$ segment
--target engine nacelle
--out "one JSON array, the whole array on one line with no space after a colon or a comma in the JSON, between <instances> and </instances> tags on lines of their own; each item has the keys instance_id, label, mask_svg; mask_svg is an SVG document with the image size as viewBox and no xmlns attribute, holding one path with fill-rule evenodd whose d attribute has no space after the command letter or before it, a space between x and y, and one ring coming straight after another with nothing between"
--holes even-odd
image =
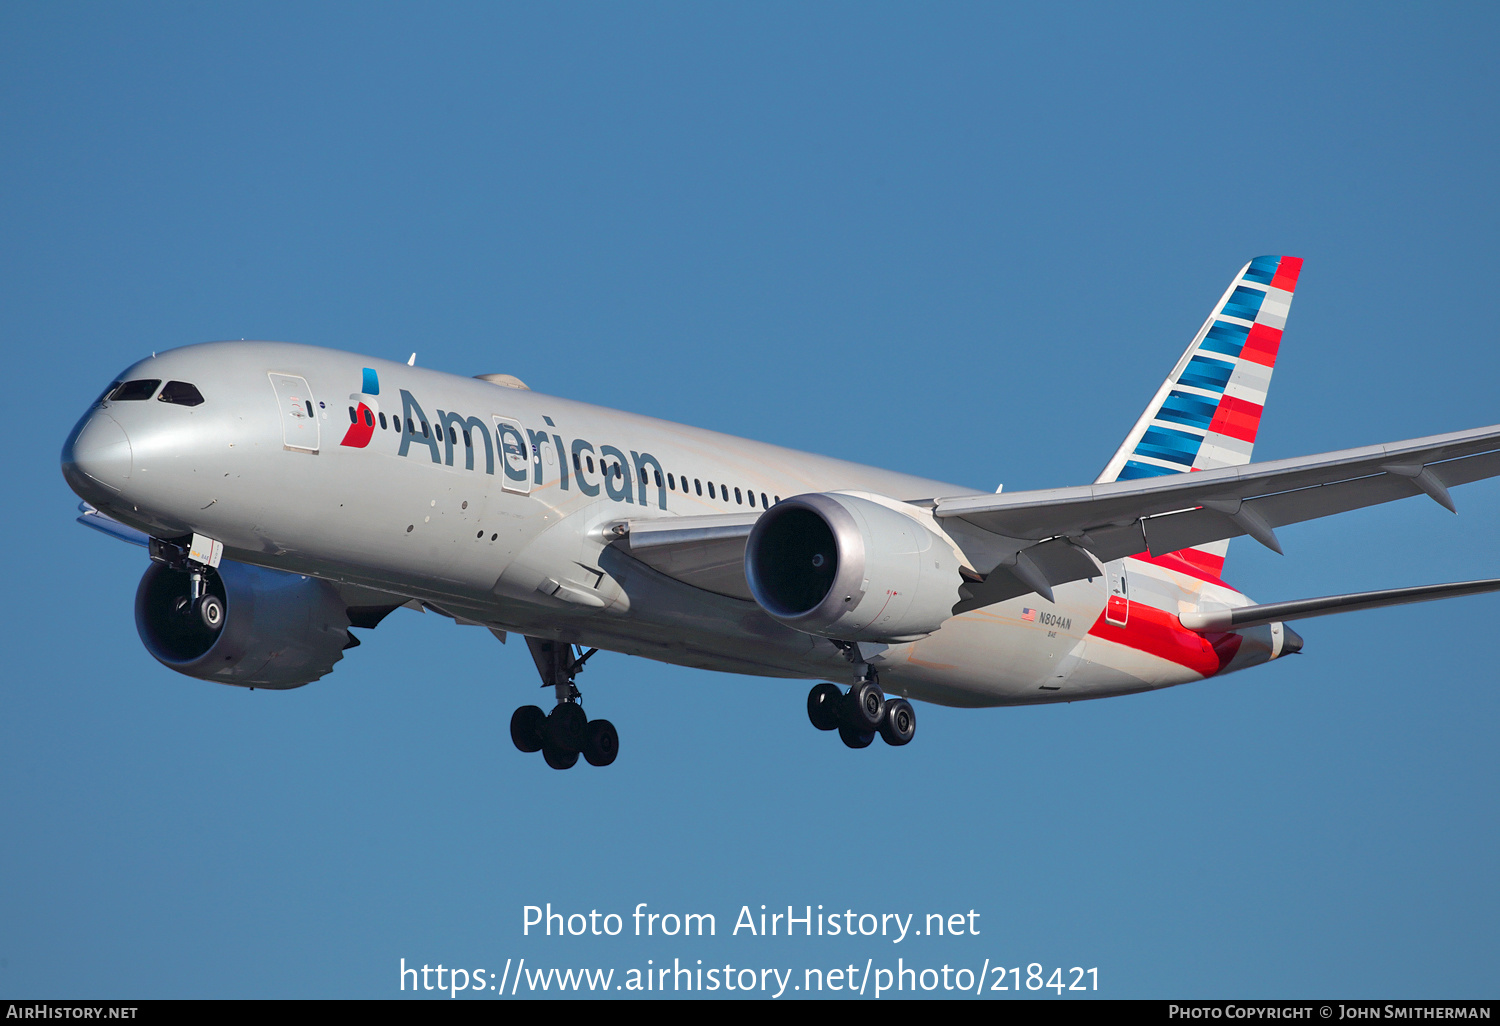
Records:
<instances>
[{"instance_id":1,"label":"engine nacelle","mask_svg":"<svg viewBox=\"0 0 1500 1026\"><path fill-rule=\"evenodd\" d=\"M287 689L310 683L328 673L350 643L350 622L345 604L331 584L314 578L227 561L205 575L207 590L224 601L223 623L215 630L207 626L191 609L189 575L154 562L147 570L138 588L135 609L138 632L148 651L165 666L195 678L242 686Z\"/></svg>"},{"instance_id":2,"label":"engine nacelle","mask_svg":"<svg viewBox=\"0 0 1500 1026\"><path fill-rule=\"evenodd\" d=\"M902 642L927 636L949 618L959 598L959 560L950 544L919 517L855 494L834 492L806 494L785 500L763 514L753 528L745 550L745 571L752 595L770 617L803 632L841 641Z\"/></svg>"}]
</instances>

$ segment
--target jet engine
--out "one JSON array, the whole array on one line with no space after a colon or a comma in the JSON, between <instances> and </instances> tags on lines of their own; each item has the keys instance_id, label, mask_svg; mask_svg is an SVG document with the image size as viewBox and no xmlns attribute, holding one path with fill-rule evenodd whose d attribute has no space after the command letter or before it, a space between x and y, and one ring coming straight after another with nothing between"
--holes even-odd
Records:
<instances>
[{"instance_id":1,"label":"jet engine","mask_svg":"<svg viewBox=\"0 0 1500 1026\"><path fill-rule=\"evenodd\" d=\"M834 492L806 494L783 501L762 515L751 532L745 550L746 575L753 598L773 618L802 632L842 641L903 642L929 635L951 616L961 582L958 558L950 544L919 516L855 494Z\"/></svg>"},{"instance_id":2,"label":"jet engine","mask_svg":"<svg viewBox=\"0 0 1500 1026\"><path fill-rule=\"evenodd\" d=\"M139 634L148 651L165 666L195 678L242 686L287 689L310 683L328 673L354 641L345 604L331 585L319 579L227 561L204 573L205 598L193 603L189 574L154 562L143 576L136 595L135 614Z\"/></svg>"}]
</instances>

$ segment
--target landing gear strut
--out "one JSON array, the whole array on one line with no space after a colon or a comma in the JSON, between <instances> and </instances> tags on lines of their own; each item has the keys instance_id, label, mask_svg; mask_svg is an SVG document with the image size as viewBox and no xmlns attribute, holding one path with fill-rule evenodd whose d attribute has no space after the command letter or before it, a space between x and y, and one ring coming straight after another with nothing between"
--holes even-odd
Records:
<instances>
[{"instance_id":1,"label":"landing gear strut","mask_svg":"<svg viewBox=\"0 0 1500 1026\"><path fill-rule=\"evenodd\" d=\"M223 597L214 591L210 580L217 577L215 569L216 563L206 563L194 558L192 546L182 540L172 541L152 537L149 543L149 550L153 561L166 565L169 569L187 574L189 593L176 599L175 612L184 619L195 621L198 626L216 634L224 625L226 608Z\"/></svg>"},{"instance_id":2,"label":"landing gear strut","mask_svg":"<svg viewBox=\"0 0 1500 1026\"><path fill-rule=\"evenodd\" d=\"M890 746L901 746L911 742L915 731L915 710L905 698L886 698L873 667L859 659L857 647L849 645L844 653L855 666L859 677L847 692L841 692L837 686L826 682L815 685L808 695L808 715L813 727L823 731L837 730L844 745L854 749L869 747L877 733Z\"/></svg>"},{"instance_id":3,"label":"landing gear strut","mask_svg":"<svg viewBox=\"0 0 1500 1026\"><path fill-rule=\"evenodd\" d=\"M519 707L511 718L511 738L518 750L529 753L541 751L547 764L555 769L568 769L577 763L580 755L591 765L605 767L614 761L618 752L618 733L608 720L589 720L580 703L581 696L574 679L597 649L578 655L571 643L527 637L526 641L545 686L554 688L556 704L550 714L535 705Z\"/></svg>"}]
</instances>

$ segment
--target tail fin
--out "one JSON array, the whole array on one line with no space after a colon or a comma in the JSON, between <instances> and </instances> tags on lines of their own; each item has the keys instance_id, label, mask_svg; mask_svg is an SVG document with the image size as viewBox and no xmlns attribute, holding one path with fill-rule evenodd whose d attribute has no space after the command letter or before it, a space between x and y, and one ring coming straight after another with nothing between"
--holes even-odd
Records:
<instances>
[{"instance_id":1,"label":"tail fin","mask_svg":"<svg viewBox=\"0 0 1500 1026\"><path fill-rule=\"evenodd\" d=\"M1303 261L1293 256L1260 256L1251 261L1237 275L1153 399L1097 479L1098 483L1249 464L1284 326ZM1186 551L1181 555L1217 575L1222 569L1227 540Z\"/></svg>"}]
</instances>

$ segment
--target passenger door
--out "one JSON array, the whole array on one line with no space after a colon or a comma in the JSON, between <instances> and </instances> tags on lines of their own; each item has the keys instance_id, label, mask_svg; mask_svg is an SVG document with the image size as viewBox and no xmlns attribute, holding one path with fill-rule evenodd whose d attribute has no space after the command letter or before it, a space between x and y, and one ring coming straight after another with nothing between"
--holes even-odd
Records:
<instances>
[{"instance_id":1,"label":"passenger door","mask_svg":"<svg viewBox=\"0 0 1500 1026\"><path fill-rule=\"evenodd\" d=\"M526 433L522 426L513 418L493 416L493 421L502 473L501 482L504 491L525 495L530 493L532 483L532 457Z\"/></svg>"},{"instance_id":2,"label":"passenger door","mask_svg":"<svg viewBox=\"0 0 1500 1026\"><path fill-rule=\"evenodd\" d=\"M316 406L306 380L299 376L270 372L269 377L275 392L279 408L285 449L292 451L309 453L315 455L319 452L320 430Z\"/></svg>"}]
</instances>

